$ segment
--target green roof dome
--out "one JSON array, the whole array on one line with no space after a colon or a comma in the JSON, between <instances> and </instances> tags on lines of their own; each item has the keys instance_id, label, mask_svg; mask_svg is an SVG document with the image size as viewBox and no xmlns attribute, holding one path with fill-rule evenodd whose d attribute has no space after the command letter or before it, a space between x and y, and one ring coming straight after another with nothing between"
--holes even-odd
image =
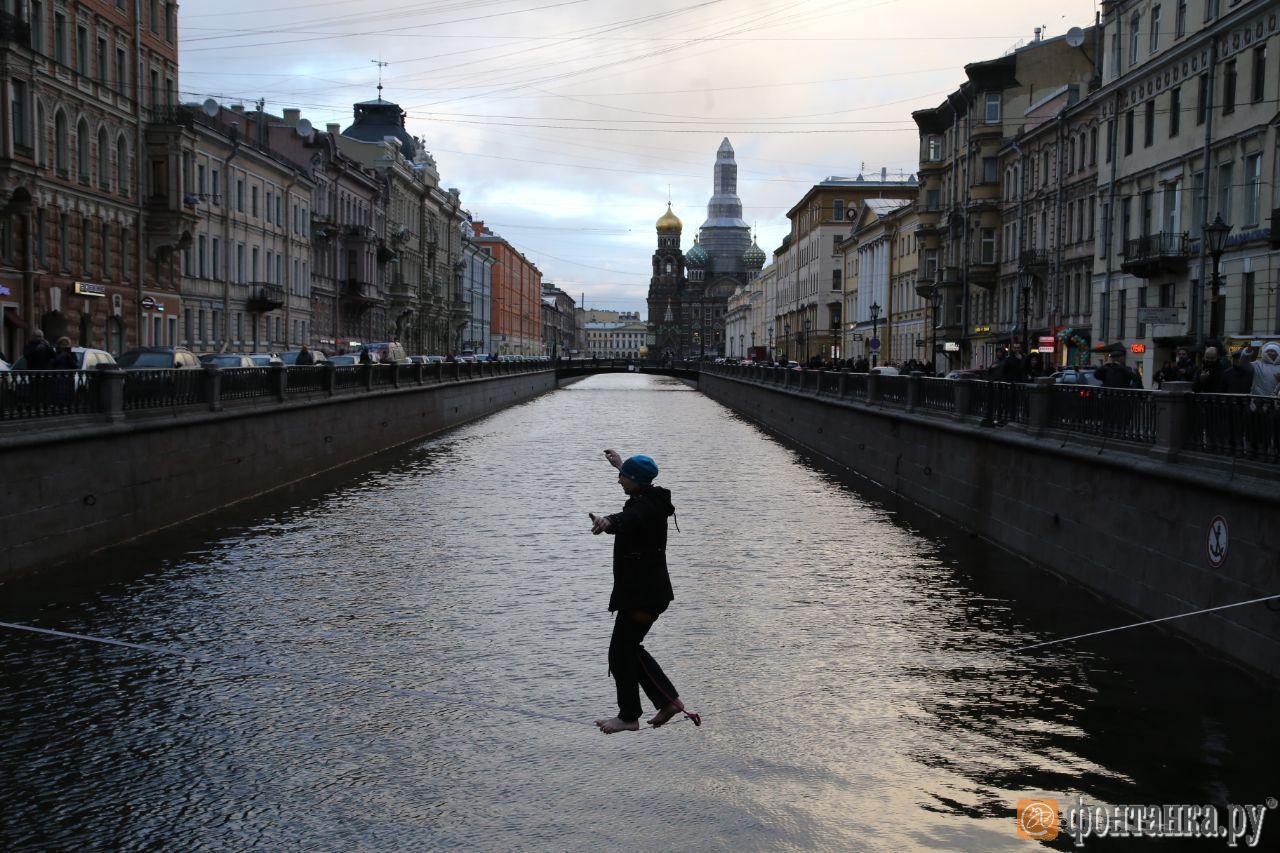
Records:
<instances>
[{"instance_id":1,"label":"green roof dome","mask_svg":"<svg viewBox=\"0 0 1280 853\"><path fill-rule=\"evenodd\" d=\"M743 259L744 263L748 268L758 270L762 268L767 259L766 255L753 238L752 244L744 254Z\"/></svg>"},{"instance_id":2,"label":"green roof dome","mask_svg":"<svg viewBox=\"0 0 1280 853\"><path fill-rule=\"evenodd\" d=\"M703 249L695 236L695 242L693 246L685 255L686 266L690 268L699 269L705 268L710 260L708 253Z\"/></svg>"}]
</instances>

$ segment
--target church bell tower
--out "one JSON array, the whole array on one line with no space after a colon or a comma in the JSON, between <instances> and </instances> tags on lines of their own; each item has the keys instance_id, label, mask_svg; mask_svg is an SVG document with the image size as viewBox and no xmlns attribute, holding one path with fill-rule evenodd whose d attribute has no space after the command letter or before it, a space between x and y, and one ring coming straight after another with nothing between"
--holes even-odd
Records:
<instances>
[{"instance_id":1,"label":"church bell tower","mask_svg":"<svg viewBox=\"0 0 1280 853\"><path fill-rule=\"evenodd\" d=\"M666 213L656 222L657 247L653 255L653 271L647 300L649 333L654 343L649 357L661 360L668 358L675 359L681 358L679 321L681 299L685 276L684 258L681 248L682 221L673 213L669 202Z\"/></svg>"}]
</instances>

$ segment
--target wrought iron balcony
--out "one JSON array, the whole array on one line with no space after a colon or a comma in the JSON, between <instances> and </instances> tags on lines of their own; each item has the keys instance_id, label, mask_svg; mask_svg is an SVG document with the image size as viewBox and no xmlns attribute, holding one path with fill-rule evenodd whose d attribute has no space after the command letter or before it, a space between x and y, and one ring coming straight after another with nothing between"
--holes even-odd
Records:
<instances>
[{"instance_id":1,"label":"wrought iron balcony","mask_svg":"<svg viewBox=\"0 0 1280 853\"><path fill-rule=\"evenodd\" d=\"M1149 235L1125 241L1121 268L1126 272L1139 277L1148 278L1164 273L1175 273L1185 271L1190 257L1190 241L1185 233L1160 232L1156 234Z\"/></svg>"},{"instance_id":2,"label":"wrought iron balcony","mask_svg":"<svg viewBox=\"0 0 1280 853\"><path fill-rule=\"evenodd\" d=\"M245 305L251 313L263 313L282 308L285 303L285 294L283 286L269 283L255 283L250 286L250 294Z\"/></svg>"},{"instance_id":3,"label":"wrought iron balcony","mask_svg":"<svg viewBox=\"0 0 1280 853\"><path fill-rule=\"evenodd\" d=\"M343 301L351 308L362 311L372 306L383 304L383 296L376 285L356 279L348 279L343 281L341 295Z\"/></svg>"},{"instance_id":4,"label":"wrought iron balcony","mask_svg":"<svg viewBox=\"0 0 1280 853\"><path fill-rule=\"evenodd\" d=\"M346 225L342 227L342 235L347 238L352 240L368 242L372 242L376 237L374 229L368 226L360 225Z\"/></svg>"},{"instance_id":5,"label":"wrought iron balcony","mask_svg":"<svg viewBox=\"0 0 1280 853\"><path fill-rule=\"evenodd\" d=\"M971 284L989 290L994 289L997 283L999 259L994 254L990 260L984 260L978 259L971 261L968 271L968 280Z\"/></svg>"},{"instance_id":6,"label":"wrought iron balcony","mask_svg":"<svg viewBox=\"0 0 1280 853\"><path fill-rule=\"evenodd\" d=\"M1038 249L1023 250L1019 255L1019 269L1038 274L1048 269L1049 261L1049 254L1047 251Z\"/></svg>"},{"instance_id":7,"label":"wrought iron balcony","mask_svg":"<svg viewBox=\"0 0 1280 853\"><path fill-rule=\"evenodd\" d=\"M29 47L31 43L31 34L29 22L20 19L12 13L0 11L0 40L17 43Z\"/></svg>"}]
</instances>

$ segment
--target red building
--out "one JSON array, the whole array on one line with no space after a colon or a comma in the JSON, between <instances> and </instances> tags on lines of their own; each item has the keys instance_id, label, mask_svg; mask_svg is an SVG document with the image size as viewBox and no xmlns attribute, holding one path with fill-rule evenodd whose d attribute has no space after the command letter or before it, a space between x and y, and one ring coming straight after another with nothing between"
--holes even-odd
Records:
<instances>
[{"instance_id":1,"label":"red building","mask_svg":"<svg viewBox=\"0 0 1280 853\"><path fill-rule=\"evenodd\" d=\"M475 221L471 223L476 235L475 242L481 250L496 259L492 269L492 337L495 354L541 355L545 351L542 335L542 296L541 273L536 266L504 239L485 228L483 221Z\"/></svg>"}]
</instances>

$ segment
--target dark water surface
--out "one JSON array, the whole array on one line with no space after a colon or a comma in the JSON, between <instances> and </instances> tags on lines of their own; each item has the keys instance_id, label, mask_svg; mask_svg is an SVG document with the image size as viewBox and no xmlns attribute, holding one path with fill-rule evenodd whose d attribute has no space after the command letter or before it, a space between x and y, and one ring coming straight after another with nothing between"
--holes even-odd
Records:
<instances>
[{"instance_id":1,"label":"dark water surface","mask_svg":"<svg viewBox=\"0 0 1280 853\"><path fill-rule=\"evenodd\" d=\"M1119 803L1256 802L1278 794L1277 690L1150 627L1019 655L1016 646L1135 620L1092 594L906 509L877 501L675 380L629 375L596 377L403 451L371 468L249 504L40 580L0 587L0 619L194 651L223 661L211 663L0 630L0 849L356 849L658 849L1028 850L1012 819L1015 800L1038 793ZM614 713L607 663L610 538L590 536L587 511L615 511L623 499L601 448L654 455L680 514L668 551L677 598L646 643L706 723L605 738L590 721ZM341 682L343 678L572 717L577 723L542 720Z\"/></svg>"}]
</instances>

